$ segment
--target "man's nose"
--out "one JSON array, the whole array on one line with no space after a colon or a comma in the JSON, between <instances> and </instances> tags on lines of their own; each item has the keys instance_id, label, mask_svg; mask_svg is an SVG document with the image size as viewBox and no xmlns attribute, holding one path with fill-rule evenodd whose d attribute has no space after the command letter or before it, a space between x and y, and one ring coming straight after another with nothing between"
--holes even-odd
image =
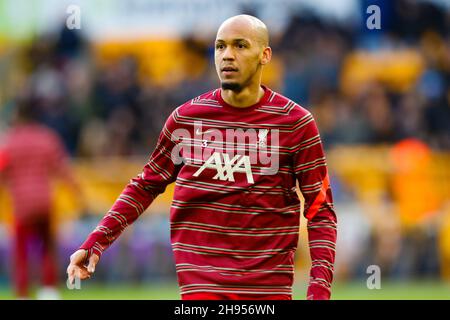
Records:
<instances>
[{"instance_id":1,"label":"man's nose","mask_svg":"<svg viewBox=\"0 0 450 320\"><path fill-rule=\"evenodd\" d=\"M234 60L234 51L228 46L225 50L223 56L223 60Z\"/></svg>"}]
</instances>

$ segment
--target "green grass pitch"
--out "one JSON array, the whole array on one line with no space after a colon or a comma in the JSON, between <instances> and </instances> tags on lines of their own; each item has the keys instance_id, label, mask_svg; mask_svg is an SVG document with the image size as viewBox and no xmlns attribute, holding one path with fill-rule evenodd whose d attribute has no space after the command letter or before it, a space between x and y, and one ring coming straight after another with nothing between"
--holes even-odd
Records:
<instances>
[{"instance_id":1,"label":"green grass pitch","mask_svg":"<svg viewBox=\"0 0 450 320\"><path fill-rule=\"evenodd\" d=\"M397 282L390 282L382 283L380 289L368 289L364 281L344 283L336 282L333 287L332 299L337 300L432 300L450 300L450 283L431 281ZM180 300L177 284L172 282L168 282L153 284L127 285L101 285L96 283L82 282L80 290L69 290L65 286L61 286L62 299L67 300L176 300ZM294 287L294 300L305 300L306 284L302 283L297 283ZM2 286L0 289L0 300L9 299L14 299L13 295L9 286Z\"/></svg>"}]
</instances>

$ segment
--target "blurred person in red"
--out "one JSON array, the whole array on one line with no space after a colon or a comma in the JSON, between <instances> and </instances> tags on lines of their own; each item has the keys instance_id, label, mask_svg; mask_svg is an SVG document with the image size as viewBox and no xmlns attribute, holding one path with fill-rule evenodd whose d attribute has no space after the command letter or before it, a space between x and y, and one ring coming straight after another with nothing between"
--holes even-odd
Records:
<instances>
[{"instance_id":1,"label":"blurred person in red","mask_svg":"<svg viewBox=\"0 0 450 320\"><path fill-rule=\"evenodd\" d=\"M82 203L81 190L74 177L69 166L68 156L60 138L52 129L38 123L35 100L29 96L18 98L17 108L12 121L12 125L1 140L0 147L0 183L6 187L11 196L13 207L13 279L16 297L20 299L30 299L30 283L29 279L30 269L29 251L33 244L38 250L42 262L39 266L42 277L41 281L42 285L37 294L37 299L59 299L59 293L57 289L58 279L58 270L56 262L56 240L52 230L52 189L51 184L54 178L60 178L70 187L76 197L78 204L84 207Z\"/></svg>"},{"instance_id":2,"label":"blurred person in red","mask_svg":"<svg viewBox=\"0 0 450 320\"><path fill-rule=\"evenodd\" d=\"M250 299L291 300L294 274L294 256L297 248L301 210L296 188L297 182L305 199L303 215L308 219L308 241L312 263L306 298L313 300L330 299L333 276L337 225L324 151L315 121L311 113L291 100L261 84L262 68L270 62L272 54L267 27L257 18L245 14L227 19L219 28L215 43L215 63L221 86L188 101L173 111L160 134L157 145L142 173L131 180L110 210L71 258L67 271L70 284L78 277L85 280L92 275L103 252L117 239L124 229L138 219L155 198L165 190L168 184L177 181L170 214L172 245L182 300L213 299ZM270 162L260 159L270 148Z\"/></svg>"}]
</instances>

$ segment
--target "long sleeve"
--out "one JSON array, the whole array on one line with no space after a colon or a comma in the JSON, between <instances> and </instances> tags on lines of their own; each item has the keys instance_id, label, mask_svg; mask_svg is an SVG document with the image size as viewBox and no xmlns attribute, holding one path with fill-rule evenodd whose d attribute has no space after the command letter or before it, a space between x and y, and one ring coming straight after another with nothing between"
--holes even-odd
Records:
<instances>
[{"instance_id":1,"label":"long sleeve","mask_svg":"<svg viewBox=\"0 0 450 320\"><path fill-rule=\"evenodd\" d=\"M155 148L143 170L137 177L131 179L108 212L102 219L80 248L88 250L88 258L93 252L100 256L120 235L126 227L132 224L148 207L158 195L164 192L168 184L172 183L176 178L181 165L175 165L172 160L171 155L172 151L176 144L172 139L172 133L175 127L173 113L167 120L160 134Z\"/></svg>"},{"instance_id":2,"label":"long sleeve","mask_svg":"<svg viewBox=\"0 0 450 320\"><path fill-rule=\"evenodd\" d=\"M0 146L0 174L7 166L9 161L8 160L8 155L5 147Z\"/></svg>"},{"instance_id":3,"label":"long sleeve","mask_svg":"<svg viewBox=\"0 0 450 320\"><path fill-rule=\"evenodd\" d=\"M337 220L333 205L332 195L325 156L318 129L312 116L311 119L303 132L301 139L294 149L294 170L303 196L305 200L304 215L308 221L307 225L308 237L311 260L310 280L308 286L307 299L329 299L331 295L331 285L333 278L335 255L335 246L337 235Z\"/></svg>"}]
</instances>

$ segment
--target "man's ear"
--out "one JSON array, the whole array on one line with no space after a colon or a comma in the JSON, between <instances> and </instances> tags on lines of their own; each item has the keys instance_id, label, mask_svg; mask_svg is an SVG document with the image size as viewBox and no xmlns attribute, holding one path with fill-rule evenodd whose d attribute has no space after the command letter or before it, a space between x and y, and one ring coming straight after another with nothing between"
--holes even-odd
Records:
<instances>
[{"instance_id":1,"label":"man's ear","mask_svg":"<svg viewBox=\"0 0 450 320\"><path fill-rule=\"evenodd\" d=\"M266 47L263 51L262 55L261 64L264 65L268 64L271 60L272 54L272 49L270 47Z\"/></svg>"}]
</instances>

